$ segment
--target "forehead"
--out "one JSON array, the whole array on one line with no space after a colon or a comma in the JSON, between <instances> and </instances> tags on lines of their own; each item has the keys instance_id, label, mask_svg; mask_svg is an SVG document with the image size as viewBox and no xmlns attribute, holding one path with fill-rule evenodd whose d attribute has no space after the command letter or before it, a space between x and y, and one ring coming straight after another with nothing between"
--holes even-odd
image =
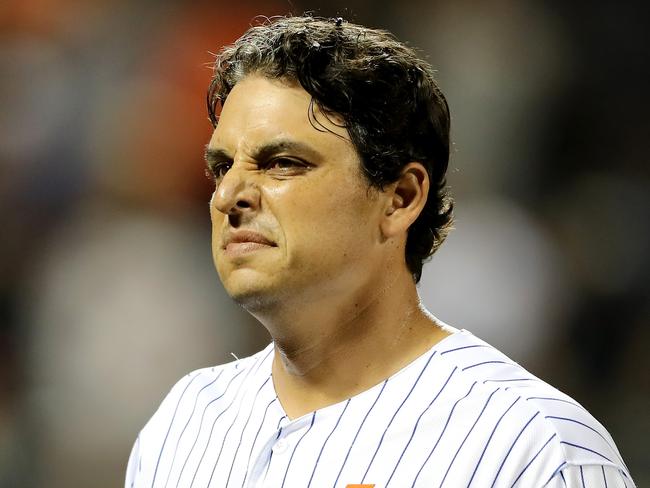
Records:
<instances>
[{"instance_id":1,"label":"forehead","mask_svg":"<svg viewBox=\"0 0 650 488\"><path fill-rule=\"evenodd\" d=\"M283 80L274 80L258 75L249 75L237 83L229 94L221 112L218 124L210 142L210 147L221 147L235 150L278 139L294 139L311 144L323 151L337 151L344 147L348 150L353 149L347 130L341 126L340 121L331 115L325 115L312 100L311 96L297 83Z\"/></svg>"}]
</instances>

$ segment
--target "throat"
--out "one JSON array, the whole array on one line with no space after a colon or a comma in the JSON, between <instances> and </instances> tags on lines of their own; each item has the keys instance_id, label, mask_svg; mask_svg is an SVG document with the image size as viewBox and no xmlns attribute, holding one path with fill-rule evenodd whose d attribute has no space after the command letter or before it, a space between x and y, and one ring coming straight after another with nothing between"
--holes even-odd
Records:
<instances>
[{"instance_id":1,"label":"throat","mask_svg":"<svg viewBox=\"0 0 650 488\"><path fill-rule=\"evenodd\" d=\"M355 337L353 341L345 337L328 337L301 347L294 343L275 339L275 352L272 371L274 384L278 398L288 416L293 419L324 407L338 403L361 393L379 384L427 352L435 344L451 333L429 317L418 315L411 322L391 325L391 335L380 334L376 327L371 333Z\"/></svg>"}]
</instances>

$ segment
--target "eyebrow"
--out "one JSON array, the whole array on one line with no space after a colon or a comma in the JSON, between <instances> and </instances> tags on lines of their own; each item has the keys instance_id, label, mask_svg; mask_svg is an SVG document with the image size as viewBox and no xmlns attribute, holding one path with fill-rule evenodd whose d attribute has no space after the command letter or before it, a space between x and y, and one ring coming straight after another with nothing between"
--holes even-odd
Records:
<instances>
[{"instance_id":1,"label":"eyebrow","mask_svg":"<svg viewBox=\"0 0 650 488\"><path fill-rule=\"evenodd\" d=\"M259 146L252 151L252 158L258 161L263 161L279 153L288 152L303 156L310 161L317 161L322 158L321 154L311 146L302 142L289 139L281 139ZM207 146L205 152L205 160L209 165L221 162L233 160L233 154L222 148L215 148Z\"/></svg>"}]
</instances>

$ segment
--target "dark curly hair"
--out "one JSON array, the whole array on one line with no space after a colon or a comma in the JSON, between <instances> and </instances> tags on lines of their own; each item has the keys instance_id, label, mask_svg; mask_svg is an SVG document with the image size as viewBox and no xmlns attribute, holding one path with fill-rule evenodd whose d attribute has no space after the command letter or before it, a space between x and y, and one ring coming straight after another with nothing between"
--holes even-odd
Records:
<instances>
[{"instance_id":1,"label":"dark curly hair","mask_svg":"<svg viewBox=\"0 0 650 488\"><path fill-rule=\"evenodd\" d=\"M387 31L373 29L335 19L308 17L280 17L266 20L250 28L234 44L224 47L217 57L212 81L208 91L208 109L211 122L216 127L220 108L235 84L249 74L256 73L269 78L297 81L311 96L313 101L324 114L335 114L343 123L361 159L363 171L370 185L380 189L398 179L403 167L410 162L417 161L424 165L432 182L426 205L408 232L405 256L407 265L416 283L420 280L424 260L432 255L444 240L451 227L453 203L446 187L445 174L448 166L450 121L448 105L435 80L432 66L419 58L415 51L397 40ZM313 103L309 119L314 124Z\"/></svg>"}]
</instances>

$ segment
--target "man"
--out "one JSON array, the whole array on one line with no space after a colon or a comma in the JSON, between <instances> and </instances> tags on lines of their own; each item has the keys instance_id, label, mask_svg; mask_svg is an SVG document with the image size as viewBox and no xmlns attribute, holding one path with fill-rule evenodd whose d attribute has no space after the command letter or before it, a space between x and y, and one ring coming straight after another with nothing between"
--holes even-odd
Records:
<instances>
[{"instance_id":1,"label":"man","mask_svg":"<svg viewBox=\"0 0 650 488\"><path fill-rule=\"evenodd\" d=\"M449 153L449 115L447 105L435 82L431 66L386 33L332 19L282 18L252 28L219 55L208 97L210 115L215 128L205 156L216 187L210 205L213 228L213 254L217 270L227 292L267 328L274 341L257 355L189 374L176 385L137 439L128 467L126 486L298 487L567 486L634 486L630 476L608 432L572 399L548 385L472 334L446 326L422 308L416 290L423 262L442 243L451 223L451 202L444 185Z\"/></svg>"}]
</instances>

